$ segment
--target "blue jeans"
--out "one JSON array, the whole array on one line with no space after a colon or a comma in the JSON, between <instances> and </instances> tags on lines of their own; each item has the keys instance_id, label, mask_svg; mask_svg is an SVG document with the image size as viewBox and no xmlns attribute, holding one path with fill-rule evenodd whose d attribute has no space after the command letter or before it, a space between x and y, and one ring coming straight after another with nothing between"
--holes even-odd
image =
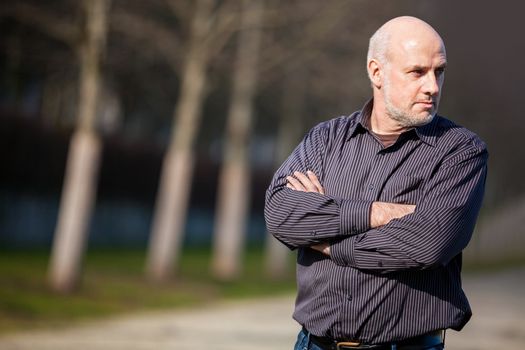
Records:
<instances>
[{"instance_id":1,"label":"blue jeans","mask_svg":"<svg viewBox=\"0 0 525 350\"><path fill-rule=\"evenodd\" d=\"M311 341L308 333L303 330L301 330L298 335L296 344L295 345L294 350L324 350L319 347ZM445 350L444 344L439 344L439 345L428 347L422 347L417 349L413 346L407 347L402 346L398 347L396 345L392 345L392 350L405 350L403 349L410 350Z\"/></svg>"}]
</instances>

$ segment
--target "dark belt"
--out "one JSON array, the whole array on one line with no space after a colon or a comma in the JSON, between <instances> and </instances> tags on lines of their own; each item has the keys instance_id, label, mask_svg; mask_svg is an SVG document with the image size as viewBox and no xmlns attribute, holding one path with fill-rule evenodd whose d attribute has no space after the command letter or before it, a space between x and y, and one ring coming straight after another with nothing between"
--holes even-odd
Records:
<instances>
[{"instance_id":1,"label":"dark belt","mask_svg":"<svg viewBox=\"0 0 525 350\"><path fill-rule=\"evenodd\" d=\"M310 340L319 347L324 350L335 350L358 349L390 350L394 344L398 350L415 350L428 347L436 346L444 343L444 330L438 330L404 340L389 343L375 344L371 344L361 343L357 341L346 341L338 340L328 337L322 337L316 336L310 333ZM305 328L304 330L308 335L308 332Z\"/></svg>"}]
</instances>

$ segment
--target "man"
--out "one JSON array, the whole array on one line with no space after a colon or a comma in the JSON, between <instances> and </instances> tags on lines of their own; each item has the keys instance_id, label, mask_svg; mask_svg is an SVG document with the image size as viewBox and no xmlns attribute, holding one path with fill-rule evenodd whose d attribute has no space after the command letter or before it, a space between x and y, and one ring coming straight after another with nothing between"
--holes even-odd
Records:
<instances>
[{"instance_id":1,"label":"man","mask_svg":"<svg viewBox=\"0 0 525 350\"><path fill-rule=\"evenodd\" d=\"M265 212L268 231L291 249L298 249L297 264L298 292L294 317L302 327L295 349L444 349L444 329L460 330L471 317L471 310L461 286L461 253L470 240L483 196L486 173L487 151L484 143L473 133L436 114L444 78L446 54L442 39L430 25L414 17L398 17L384 24L370 39L367 68L374 96L359 112L322 123L312 129L276 173L267 193Z\"/></svg>"}]
</instances>

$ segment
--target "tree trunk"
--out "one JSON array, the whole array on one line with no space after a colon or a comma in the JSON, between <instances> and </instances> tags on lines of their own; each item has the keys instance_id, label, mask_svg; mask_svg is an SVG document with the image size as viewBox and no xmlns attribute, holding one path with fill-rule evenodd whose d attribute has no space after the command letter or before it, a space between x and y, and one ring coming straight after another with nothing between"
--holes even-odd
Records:
<instances>
[{"instance_id":1,"label":"tree trunk","mask_svg":"<svg viewBox=\"0 0 525 350\"><path fill-rule=\"evenodd\" d=\"M246 221L248 212L250 193L249 142L252 121L253 107L253 99L256 91L257 75L257 61L259 53L261 34L261 13L262 1L256 0L244 0L243 4L242 25L239 37L238 47L234 77L232 98L228 117L225 141L224 161L219 180L219 194L214 236L214 252L212 264L212 269L215 276L220 279L226 280L236 278L240 271L241 252L244 240Z\"/></svg>"},{"instance_id":2,"label":"tree trunk","mask_svg":"<svg viewBox=\"0 0 525 350\"><path fill-rule=\"evenodd\" d=\"M95 197L101 147L101 143L94 130L95 114L97 103L97 94L100 83L100 58L105 45L107 26L107 14L110 0L86 0L84 3L86 15L86 37L79 51L81 72L80 77L79 115L78 126L71 140L59 213L57 226L54 238L50 266L49 277L52 288L59 292L66 293L72 291L78 282L89 224Z\"/></svg>"},{"instance_id":3,"label":"tree trunk","mask_svg":"<svg viewBox=\"0 0 525 350\"><path fill-rule=\"evenodd\" d=\"M158 282L165 281L172 273L178 260L179 252L181 248L191 185L194 160L193 148L201 116L202 105L206 94L206 72L209 58L203 43L205 38L209 31L214 1L210 0L201 0L197 3L192 25L190 43L183 69L183 75L180 95L174 113L174 120L171 141L164 159L162 169L154 216L147 260L146 272L149 278Z\"/></svg>"},{"instance_id":4,"label":"tree trunk","mask_svg":"<svg viewBox=\"0 0 525 350\"><path fill-rule=\"evenodd\" d=\"M300 66L289 66L287 70L282 98L282 114L279 120L276 148L275 168L278 168L286 159L300 140L303 129L303 109L305 89L305 84L304 73ZM290 256L289 249L280 242L268 234L266 242L266 262L265 267L267 275L274 279L281 279L287 277L289 268L288 260Z\"/></svg>"}]
</instances>

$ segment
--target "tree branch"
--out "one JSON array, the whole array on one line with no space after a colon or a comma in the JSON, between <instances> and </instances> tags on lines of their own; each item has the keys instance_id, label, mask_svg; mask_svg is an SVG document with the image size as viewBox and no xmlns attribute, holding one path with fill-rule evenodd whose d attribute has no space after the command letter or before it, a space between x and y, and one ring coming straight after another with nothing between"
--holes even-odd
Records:
<instances>
[{"instance_id":1,"label":"tree branch","mask_svg":"<svg viewBox=\"0 0 525 350\"><path fill-rule=\"evenodd\" d=\"M59 15L50 12L42 7L18 1L10 6L6 6L2 11L4 15L14 18L17 21L40 30L49 36L57 40L65 43L76 50L79 40L81 36L80 28L75 24L65 20L61 20Z\"/></svg>"},{"instance_id":2,"label":"tree branch","mask_svg":"<svg viewBox=\"0 0 525 350\"><path fill-rule=\"evenodd\" d=\"M157 51L161 56L175 72L180 73L184 48L178 37L173 29L154 20L141 16L136 15L125 10L120 10L113 13L111 25L114 29L127 37L137 41ZM140 27L140 31L135 29Z\"/></svg>"},{"instance_id":3,"label":"tree branch","mask_svg":"<svg viewBox=\"0 0 525 350\"><path fill-rule=\"evenodd\" d=\"M281 44L278 40L261 52L267 56L260 61L264 63L261 68L261 76L265 77L266 82L270 81L275 74L272 74L276 67L285 64L293 59L298 65L318 56L318 53L311 52L309 48L322 41L340 24L343 18L348 15L347 9L349 5L348 2L340 1L333 5L324 7L322 11L304 25L300 30L302 39L295 41L291 44L289 38L285 38Z\"/></svg>"}]
</instances>

